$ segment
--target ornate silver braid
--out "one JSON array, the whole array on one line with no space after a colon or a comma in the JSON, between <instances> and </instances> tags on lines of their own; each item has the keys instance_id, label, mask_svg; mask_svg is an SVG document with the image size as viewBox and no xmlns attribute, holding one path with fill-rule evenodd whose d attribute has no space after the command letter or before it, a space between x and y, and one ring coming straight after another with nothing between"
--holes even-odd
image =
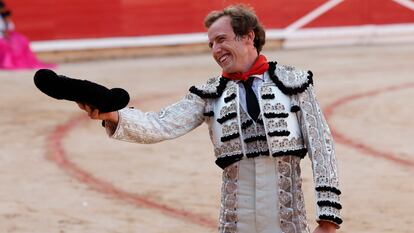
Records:
<instances>
[{"instance_id":1,"label":"ornate silver braid","mask_svg":"<svg viewBox=\"0 0 414 233\"><path fill-rule=\"evenodd\" d=\"M126 108L119 111L119 121L115 131L111 134L111 130L107 128L111 137L120 140L145 144L154 143L169 139L172 139L183 135L197 127L205 120L204 114L206 102L197 95L191 93L186 95L183 99L163 109L159 112L142 112L142 110Z\"/></svg>"},{"instance_id":2,"label":"ornate silver braid","mask_svg":"<svg viewBox=\"0 0 414 233\"><path fill-rule=\"evenodd\" d=\"M224 169L222 178L223 182L222 184L221 201L221 206L219 224L219 233L237 233L237 227L238 217L237 213L238 209L237 203L238 183L237 184L239 169L239 164L232 164Z\"/></svg>"},{"instance_id":3,"label":"ornate silver braid","mask_svg":"<svg viewBox=\"0 0 414 233\"><path fill-rule=\"evenodd\" d=\"M316 193L317 209L317 221L329 221L334 223L339 227L342 222L339 211L342 207L340 203L339 195L340 195L338 178L337 165L333 140L332 136L327 123L316 100L312 84L303 92L298 94L297 96L301 111L297 112L300 116L301 126L305 143L308 149L308 153L312 164Z\"/></svg>"},{"instance_id":4,"label":"ornate silver braid","mask_svg":"<svg viewBox=\"0 0 414 233\"><path fill-rule=\"evenodd\" d=\"M297 69L295 67L286 65L277 65L276 68L275 72L279 79L286 87L291 88L299 88L301 87L308 82L309 82L309 75L308 71Z\"/></svg>"}]
</instances>

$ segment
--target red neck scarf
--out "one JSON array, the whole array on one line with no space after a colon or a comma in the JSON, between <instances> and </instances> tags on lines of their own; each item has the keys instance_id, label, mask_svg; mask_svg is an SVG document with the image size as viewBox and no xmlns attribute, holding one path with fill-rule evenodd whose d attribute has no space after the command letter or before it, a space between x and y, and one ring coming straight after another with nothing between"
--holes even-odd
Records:
<instances>
[{"instance_id":1,"label":"red neck scarf","mask_svg":"<svg viewBox=\"0 0 414 233\"><path fill-rule=\"evenodd\" d=\"M234 80L240 80L244 81L248 79L251 75L258 75L262 74L268 70L269 66L269 65L265 56L263 55L259 55L255 62L248 71L243 73L241 72L230 73L222 72L222 76L229 79Z\"/></svg>"}]
</instances>

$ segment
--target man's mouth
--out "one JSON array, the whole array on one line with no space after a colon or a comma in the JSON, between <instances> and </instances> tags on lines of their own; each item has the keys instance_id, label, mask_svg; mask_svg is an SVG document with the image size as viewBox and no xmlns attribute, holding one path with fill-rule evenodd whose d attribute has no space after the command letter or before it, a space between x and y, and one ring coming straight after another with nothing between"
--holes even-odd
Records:
<instances>
[{"instance_id":1,"label":"man's mouth","mask_svg":"<svg viewBox=\"0 0 414 233\"><path fill-rule=\"evenodd\" d=\"M229 55L227 54L225 54L219 58L219 62L222 63L223 63L228 59Z\"/></svg>"}]
</instances>

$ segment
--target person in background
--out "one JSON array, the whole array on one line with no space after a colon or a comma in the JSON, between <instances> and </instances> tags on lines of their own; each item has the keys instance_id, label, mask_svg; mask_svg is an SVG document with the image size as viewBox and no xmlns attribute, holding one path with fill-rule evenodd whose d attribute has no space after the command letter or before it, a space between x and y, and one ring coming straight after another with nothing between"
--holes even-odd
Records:
<instances>
[{"instance_id":1,"label":"person in background","mask_svg":"<svg viewBox=\"0 0 414 233\"><path fill-rule=\"evenodd\" d=\"M313 233L334 233L342 222L340 214L341 205L334 143L327 123L316 100L313 85L313 76L312 72L270 61L260 52L265 42L265 32L254 11L248 7L241 5L232 5L220 11L213 11L206 18L204 23L208 32L208 38L212 56L222 70L221 75L208 80L205 84L191 87L183 99L157 112L143 112L136 108L125 108L115 112L103 113L83 103L78 103L79 107L88 113L89 118L103 120L108 135L115 139L145 144L154 143L184 135L205 122L208 124L210 137L213 144L217 165L223 169L223 177L219 223L219 233L310 233L307 221L303 195L300 162L306 155L310 158L313 170L317 227Z\"/></svg>"},{"instance_id":2,"label":"person in background","mask_svg":"<svg viewBox=\"0 0 414 233\"><path fill-rule=\"evenodd\" d=\"M0 69L30 69L49 68L53 68L57 66L54 64L50 64L44 63L38 60L35 55L31 50L29 40L23 35L15 30L14 24L11 19L11 10L8 8L3 0L0 0L0 65Z\"/></svg>"}]
</instances>

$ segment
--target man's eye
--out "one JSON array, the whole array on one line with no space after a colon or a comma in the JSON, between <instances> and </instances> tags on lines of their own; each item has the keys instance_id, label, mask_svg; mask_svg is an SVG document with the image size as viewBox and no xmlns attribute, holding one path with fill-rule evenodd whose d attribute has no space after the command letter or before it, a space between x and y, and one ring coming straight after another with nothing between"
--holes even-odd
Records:
<instances>
[{"instance_id":1,"label":"man's eye","mask_svg":"<svg viewBox=\"0 0 414 233\"><path fill-rule=\"evenodd\" d=\"M211 43L208 43L208 47L211 48L213 47L213 43L209 42Z\"/></svg>"}]
</instances>

